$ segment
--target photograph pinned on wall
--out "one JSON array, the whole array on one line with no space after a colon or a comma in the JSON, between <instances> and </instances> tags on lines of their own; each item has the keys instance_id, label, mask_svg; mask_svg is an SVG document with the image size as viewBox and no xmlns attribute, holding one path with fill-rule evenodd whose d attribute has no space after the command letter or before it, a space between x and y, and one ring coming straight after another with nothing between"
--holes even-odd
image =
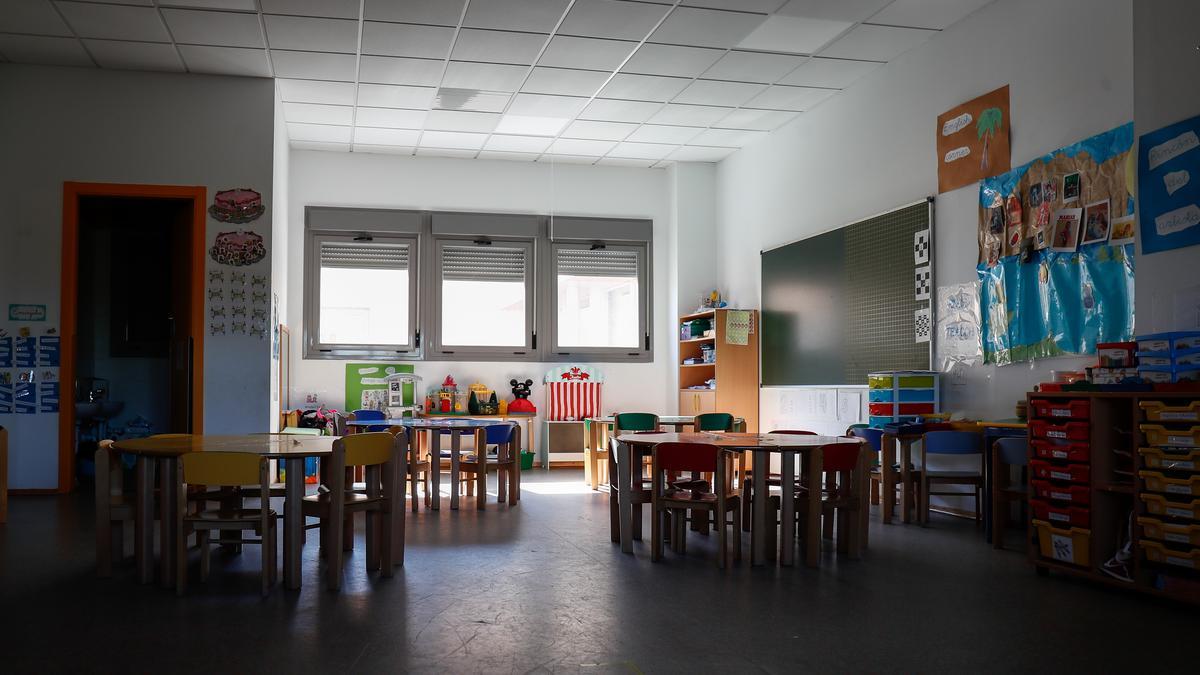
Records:
<instances>
[{"instance_id":1,"label":"photograph pinned on wall","mask_svg":"<svg viewBox=\"0 0 1200 675\"><path fill-rule=\"evenodd\" d=\"M1031 209L1035 209L1042 204L1042 185L1039 181L1030 185L1028 192L1028 202Z\"/></svg>"},{"instance_id":2,"label":"photograph pinned on wall","mask_svg":"<svg viewBox=\"0 0 1200 675\"><path fill-rule=\"evenodd\" d=\"M992 267L998 264L1001 254L1002 242L994 239L987 242L987 263L988 267Z\"/></svg>"},{"instance_id":3,"label":"photograph pinned on wall","mask_svg":"<svg viewBox=\"0 0 1200 675\"><path fill-rule=\"evenodd\" d=\"M915 343L921 343L930 342L932 330L932 322L930 308L926 307L914 311L914 323Z\"/></svg>"},{"instance_id":4,"label":"photograph pinned on wall","mask_svg":"<svg viewBox=\"0 0 1200 675\"><path fill-rule=\"evenodd\" d=\"M1063 175L1062 184L1062 201L1064 204L1078 201L1081 194L1081 174L1078 172Z\"/></svg>"},{"instance_id":5,"label":"photograph pinned on wall","mask_svg":"<svg viewBox=\"0 0 1200 675\"><path fill-rule=\"evenodd\" d=\"M995 235L999 235L1004 232L1006 217L1004 209L1002 205L992 207L989 212L989 231Z\"/></svg>"},{"instance_id":6,"label":"photograph pinned on wall","mask_svg":"<svg viewBox=\"0 0 1200 675\"><path fill-rule=\"evenodd\" d=\"M930 232L928 228L914 233L914 265L921 265L929 263L930 238Z\"/></svg>"},{"instance_id":7,"label":"photograph pinned on wall","mask_svg":"<svg viewBox=\"0 0 1200 675\"><path fill-rule=\"evenodd\" d=\"M1106 199L1089 204L1084 207L1082 245L1101 243L1109 240L1110 222L1110 201Z\"/></svg>"},{"instance_id":8,"label":"photograph pinned on wall","mask_svg":"<svg viewBox=\"0 0 1200 675\"><path fill-rule=\"evenodd\" d=\"M915 300L919 301L928 300L931 295L931 269L929 264L915 269Z\"/></svg>"},{"instance_id":9,"label":"photograph pinned on wall","mask_svg":"<svg viewBox=\"0 0 1200 675\"><path fill-rule=\"evenodd\" d=\"M1134 243L1136 230L1136 218L1132 215L1114 219L1111 222L1109 245L1124 245Z\"/></svg>"},{"instance_id":10,"label":"photograph pinned on wall","mask_svg":"<svg viewBox=\"0 0 1200 675\"><path fill-rule=\"evenodd\" d=\"M1078 208L1063 208L1056 213L1052 234L1051 245L1052 250L1062 252L1072 252L1076 251L1079 239L1080 223L1083 209Z\"/></svg>"}]
</instances>

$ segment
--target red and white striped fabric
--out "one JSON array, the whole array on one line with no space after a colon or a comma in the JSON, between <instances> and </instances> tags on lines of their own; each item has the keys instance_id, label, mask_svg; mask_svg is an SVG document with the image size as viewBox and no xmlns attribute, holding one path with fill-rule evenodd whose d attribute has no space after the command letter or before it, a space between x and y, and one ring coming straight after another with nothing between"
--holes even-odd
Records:
<instances>
[{"instance_id":1,"label":"red and white striped fabric","mask_svg":"<svg viewBox=\"0 0 1200 675\"><path fill-rule=\"evenodd\" d=\"M601 415L602 399L603 375L585 366L566 366L548 372L545 378L547 402L547 421L572 421Z\"/></svg>"}]
</instances>

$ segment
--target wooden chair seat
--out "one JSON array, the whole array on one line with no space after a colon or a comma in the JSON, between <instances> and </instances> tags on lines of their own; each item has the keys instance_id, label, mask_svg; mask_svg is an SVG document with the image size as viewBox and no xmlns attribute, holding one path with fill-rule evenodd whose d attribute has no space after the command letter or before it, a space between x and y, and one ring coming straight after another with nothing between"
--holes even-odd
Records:
<instances>
[{"instance_id":1,"label":"wooden chair seat","mask_svg":"<svg viewBox=\"0 0 1200 675\"><path fill-rule=\"evenodd\" d=\"M253 509L238 508L229 510L222 509L215 511L202 511L190 517L192 524L203 523L240 523L258 521L262 519L263 513L261 509ZM268 509L266 514L267 518L277 518L278 514L274 510Z\"/></svg>"},{"instance_id":2,"label":"wooden chair seat","mask_svg":"<svg viewBox=\"0 0 1200 675\"><path fill-rule=\"evenodd\" d=\"M350 512L360 510L368 505L383 501L383 497L371 497L361 492L347 492L345 496L345 509ZM306 516L319 516L318 509L304 509L305 505L324 505L330 501L332 493L317 493L319 494L305 496L302 501L302 510Z\"/></svg>"}]
</instances>

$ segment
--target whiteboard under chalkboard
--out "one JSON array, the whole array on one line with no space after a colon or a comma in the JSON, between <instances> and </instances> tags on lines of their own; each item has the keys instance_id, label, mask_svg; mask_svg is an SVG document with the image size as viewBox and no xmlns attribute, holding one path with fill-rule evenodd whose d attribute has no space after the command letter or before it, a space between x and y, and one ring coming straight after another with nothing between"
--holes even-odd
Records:
<instances>
[{"instance_id":1,"label":"whiteboard under chalkboard","mask_svg":"<svg viewBox=\"0 0 1200 675\"><path fill-rule=\"evenodd\" d=\"M779 430L806 430L825 435L843 435L851 424L866 422L867 410L867 386L863 386L817 387L798 386L782 387L764 387L760 389L760 429L764 431Z\"/></svg>"}]
</instances>

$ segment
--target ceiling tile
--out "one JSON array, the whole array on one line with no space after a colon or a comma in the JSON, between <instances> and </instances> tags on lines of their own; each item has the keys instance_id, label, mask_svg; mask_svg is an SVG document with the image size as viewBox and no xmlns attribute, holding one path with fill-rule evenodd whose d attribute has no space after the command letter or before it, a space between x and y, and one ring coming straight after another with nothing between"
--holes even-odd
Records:
<instances>
[{"instance_id":1,"label":"ceiling tile","mask_svg":"<svg viewBox=\"0 0 1200 675\"><path fill-rule=\"evenodd\" d=\"M632 142L679 144L685 143L698 134L702 130L697 127L653 125L648 124L640 127L625 139Z\"/></svg>"},{"instance_id":2,"label":"ceiling tile","mask_svg":"<svg viewBox=\"0 0 1200 675\"><path fill-rule=\"evenodd\" d=\"M283 103L284 117L287 122L342 125L351 125L354 120L354 108L347 106L342 106L296 103Z\"/></svg>"},{"instance_id":3,"label":"ceiling tile","mask_svg":"<svg viewBox=\"0 0 1200 675\"><path fill-rule=\"evenodd\" d=\"M496 30L511 30L548 33L552 31L568 5L568 0L488 0L484 2L470 2L463 25L467 27L482 28Z\"/></svg>"},{"instance_id":4,"label":"ceiling tile","mask_svg":"<svg viewBox=\"0 0 1200 675\"><path fill-rule=\"evenodd\" d=\"M281 49L335 52L355 54L358 48L358 22L353 20L266 15L264 18L267 36L272 49Z\"/></svg>"},{"instance_id":5,"label":"ceiling tile","mask_svg":"<svg viewBox=\"0 0 1200 675\"><path fill-rule=\"evenodd\" d=\"M491 136L484 145L485 150L524 153L543 153L553 140L546 137L534 137L496 134Z\"/></svg>"},{"instance_id":6,"label":"ceiling tile","mask_svg":"<svg viewBox=\"0 0 1200 675\"><path fill-rule=\"evenodd\" d=\"M758 27L766 17L756 14L683 7L675 10L652 35L651 41L661 43L722 48L732 48Z\"/></svg>"},{"instance_id":7,"label":"ceiling tile","mask_svg":"<svg viewBox=\"0 0 1200 675\"><path fill-rule=\"evenodd\" d=\"M179 45L178 48L190 72L199 73L262 77L270 77L270 70L265 49Z\"/></svg>"},{"instance_id":8,"label":"ceiling tile","mask_svg":"<svg viewBox=\"0 0 1200 675\"><path fill-rule=\"evenodd\" d=\"M95 60L102 68L115 69L178 72L184 72L184 67L174 46L170 44L99 40L84 40L84 44Z\"/></svg>"},{"instance_id":9,"label":"ceiling tile","mask_svg":"<svg viewBox=\"0 0 1200 675\"><path fill-rule=\"evenodd\" d=\"M528 66L507 65L495 63L481 63L452 61L448 65L440 86L450 88L473 89L489 91L516 92L528 71Z\"/></svg>"},{"instance_id":10,"label":"ceiling tile","mask_svg":"<svg viewBox=\"0 0 1200 675\"><path fill-rule=\"evenodd\" d=\"M355 86L351 83L285 79L279 78L276 82L283 101L292 102L313 103L343 105L354 105Z\"/></svg>"},{"instance_id":11,"label":"ceiling tile","mask_svg":"<svg viewBox=\"0 0 1200 675\"><path fill-rule=\"evenodd\" d=\"M377 107L386 107L420 109L429 109L437 89L430 87L416 87L392 85L368 84L360 84L358 88L358 105Z\"/></svg>"},{"instance_id":12,"label":"ceiling tile","mask_svg":"<svg viewBox=\"0 0 1200 675\"><path fill-rule=\"evenodd\" d=\"M546 154L538 160L539 164L559 165L564 164L590 165L594 164L600 159L599 156L568 155L560 155Z\"/></svg>"},{"instance_id":13,"label":"ceiling tile","mask_svg":"<svg viewBox=\"0 0 1200 675\"><path fill-rule=\"evenodd\" d=\"M824 20L840 21L853 23L866 20L892 0L792 0L778 10L778 14L786 16Z\"/></svg>"},{"instance_id":14,"label":"ceiling tile","mask_svg":"<svg viewBox=\"0 0 1200 675\"><path fill-rule=\"evenodd\" d=\"M438 89L434 102L433 108L452 110L462 110L480 112L503 112L512 96L512 94L505 92L491 92L472 89L463 89L443 87Z\"/></svg>"},{"instance_id":15,"label":"ceiling tile","mask_svg":"<svg viewBox=\"0 0 1200 675\"><path fill-rule=\"evenodd\" d=\"M800 111L811 109L815 105L835 94L836 90L776 85L769 88L743 105L749 108Z\"/></svg>"},{"instance_id":16,"label":"ceiling tile","mask_svg":"<svg viewBox=\"0 0 1200 675\"><path fill-rule=\"evenodd\" d=\"M411 156L417 148L410 146L379 145L371 144L363 144L355 143L353 151L374 154L403 155Z\"/></svg>"},{"instance_id":17,"label":"ceiling tile","mask_svg":"<svg viewBox=\"0 0 1200 675\"><path fill-rule=\"evenodd\" d=\"M670 8L662 5L654 5L616 0L577 0L557 32L566 35L641 41Z\"/></svg>"},{"instance_id":18,"label":"ceiling tile","mask_svg":"<svg viewBox=\"0 0 1200 675\"><path fill-rule=\"evenodd\" d=\"M583 119L592 120L640 123L645 121L662 107L659 103L636 101L626 101L606 99L594 99L579 116Z\"/></svg>"},{"instance_id":19,"label":"ceiling tile","mask_svg":"<svg viewBox=\"0 0 1200 675\"><path fill-rule=\"evenodd\" d=\"M992 0L896 0L881 11L870 18L871 23L931 29L944 29L957 22L990 2Z\"/></svg>"},{"instance_id":20,"label":"ceiling tile","mask_svg":"<svg viewBox=\"0 0 1200 675\"><path fill-rule=\"evenodd\" d=\"M292 51L272 49L271 55L276 77L344 81L352 82L356 80L356 57L351 54L344 54Z\"/></svg>"},{"instance_id":21,"label":"ceiling tile","mask_svg":"<svg viewBox=\"0 0 1200 675\"><path fill-rule=\"evenodd\" d=\"M764 90L766 86L759 84L703 80L697 80L692 83L673 100L677 103L688 103L706 105L731 106L738 106Z\"/></svg>"},{"instance_id":22,"label":"ceiling tile","mask_svg":"<svg viewBox=\"0 0 1200 675\"><path fill-rule=\"evenodd\" d=\"M787 0L684 0L681 4L687 6L740 11L768 13L776 11Z\"/></svg>"},{"instance_id":23,"label":"ceiling tile","mask_svg":"<svg viewBox=\"0 0 1200 675\"><path fill-rule=\"evenodd\" d=\"M614 71L625 59L636 48L636 43L624 41L564 36L556 36L551 40L538 65L568 68Z\"/></svg>"},{"instance_id":24,"label":"ceiling tile","mask_svg":"<svg viewBox=\"0 0 1200 675\"><path fill-rule=\"evenodd\" d=\"M639 48L622 69L624 72L693 78L697 77L718 60L726 52L715 49L646 43Z\"/></svg>"},{"instance_id":25,"label":"ceiling tile","mask_svg":"<svg viewBox=\"0 0 1200 675\"><path fill-rule=\"evenodd\" d=\"M341 126L297 123L287 123L288 135L290 140L325 142L350 142L352 129L348 126Z\"/></svg>"},{"instance_id":26,"label":"ceiling tile","mask_svg":"<svg viewBox=\"0 0 1200 675\"><path fill-rule=\"evenodd\" d=\"M263 47L264 43L257 15L252 14L171 9L164 8L160 10L177 43L243 47Z\"/></svg>"},{"instance_id":27,"label":"ceiling tile","mask_svg":"<svg viewBox=\"0 0 1200 675\"><path fill-rule=\"evenodd\" d=\"M413 86L438 86L441 77L444 61L440 60L374 56L362 55L359 60L359 80L363 82L390 84L401 84Z\"/></svg>"},{"instance_id":28,"label":"ceiling tile","mask_svg":"<svg viewBox=\"0 0 1200 675\"><path fill-rule=\"evenodd\" d=\"M797 112L770 110L759 110L742 108L734 111L717 122L713 126L721 128L769 131L773 130L792 120L797 116Z\"/></svg>"},{"instance_id":29,"label":"ceiling tile","mask_svg":"<svg viewBox=\"0 0 1200 675\"><path fill-rule=\"evenodd\" d=\"M805 61L805 57L777 54L771 54L748 52L729 52L703 75L706 79L733 80L747 82L772 83L783 77Z\"/></svg>"},{"instance_id":30,"label":"ceiling tile","mask_svg":"<svg viewBox=\"0 0 1200 675\"><path fill-rule=\"evenodd\" d=\"M781 80L779 84L832 88L845 88L861 77L879 67L883 63L871 61L860 61L819 57L814 57Z\"/></svg>"},{"instance_id":31,"label":"ceiling tile","mask_svg":"<svg viewBox=\"0 0 1200 675\"><path fill-rule=\"evenodd\" d=\"M360 4L359 0L260 0L263 13L351 19L358 20ZM254 0L248 0L252 5Z\"/></svg>"},{"instance_id":32,"label":"ceiling tile","mask_svg":"<svg viewBox=\"0 0 1200 675\"><path fill-rule=\"evenodd\" d=\"M395 24L372 22L363 22L362 53L367 54L387 56L399 56L438 59L444 59L449 51L454 29L444 27Z\"/></svg>"},{"instance_id":33,"label":"ceiling tile","mask_svg":"<svg viewBox=\"0 0 1200 675\"><path fill-rule=\"evenodd\" d=\"M752 33L737 45L744 49L784 52L795 54L810 54L814 53L851 27L854 23L774 15L765 21Z\"/></svg>"},{"instance_id":34,"label":"ceiling tile","mask_svg":"<svg viewBox=\"0 0 1200 675\"><path fill-rule=\"evenodd\" d=\"M350 152L350 145L347 143L326 143L310 141L304 141L290 140L289 145L292 149L301 150L326 151L335 152Z\"/></svg>"},{"instance_id":35,"label":"ceiling tile","mask_svg":"<svg viewBox=\"0 0 1200 675\"><path fill-rule=\"evenodd\" d=\"M373 20L449 26L457 26L466 0L365 0L364 16L368 20ZM321 3L325 0L313 0Z\"/></svg>"},{"instance_id":36,"label":"ceiling tile","mask_svg":"<svg viewBox=\"0 0 1200 675\"><path fill-rule=\"evenodd\" d=\"M609 76L608 72L539 67L535 67L522 88L523 92L581 96L591 97L599 90Z\"/></svg>"},{"instance_id":37,"label":"ceiling tile","mask_svg":"<svg viewBox=\"0 0 1200 675\"><path fill-rule=\"evenodd\" d=\"M662 159L676 149L678 144L639 143L621 142L608 154L613 157L640 159Z\"/></svg>"},{"instance_id":38,"label":"ceiling tile","mask_svg":"<svg viewBox=\"0 0 1200 675\"><path fill-rule=\"evenodd\" d=\"M421 129L428 111L417 110L378 108L359 106L356 110L356 125L361 126L376 127Z\"/></svg>"},{"instance_id":39,"label":"ceiling tile","mask_svg":"<svg viewBox=\"0 0 1200 675\"><path fill-rule=\"evenodd\" d=\"M258 12L258 6L254 0L159 0L158 4L167 6L197 8L202 9ZM124 4L152 4L154 3L126 3Z\"/></svg>"},{"instance_id":40,"label":"ceiling tile","mask_svg":"<svg viewBox=\"0 0 1200 675\"><path fill-rule=\"evenodd\" d=\"M466 29L462 29L459 34L451 57L456 60L525 65L531 64L544 44L547 36L538 34L520 33Z\"/></svg>"},{"instance_id":41,"label":"ceiling tile","mask_svg":"<svg viewBox=\"0 0 1200 675\"><path fill-rule=\"evenodd\" d=\"M515 115L553 117L574 118L587 105L588 99L580 97L558 96L520 93L515 96L507 112Z\"/></svg>"},{"instance_id":42,"label":"ceiling tile","mask_svg":"<svg viewBox=\"0 0 1200 675\"><path fill-rule=\"evenodd\" d=\"M170 38L158 15L158 11L151 7L140 7L72 2L61 2L56 5L79 37L92 38L169 42Z\"/></svg>"},{"instance_id":43,"label":"ceiling tile","mask_svg":"<svg viewBox=\"0 0 1200 675\"><path fill-rule=\"evenodd\" d=\"M604 154L616 147L617 143L612 141L568 139L561 138L554 141L547 151L552 154L569 155L592 155L599 156Z\"/></svg>"},{"instance_id":44,"label":"ceiling tile","mask_svg":"<svg viewBox=\"0 0 1200 675\"><path fill-rule=\"evenodd\" d=\"M881 61L889 61L912 48L923 43L938 32L930 30L861 24L846 35L821 52L821 56Z\"/></svg>"},{"instance_id":45,"label":"ceiling tile","mask_svg":"<svg viewBox=\"0 0 1200 675\"><path fill-rule=\"evenodd\" d=\"M685 78L673 78L661 76L640 75L617 73L604 88L600 94L607 98L664 102L673 98L687 87L690 81Z\"/></svg>"},{"instance_id":46,"label":"ceiling tile","mask_svg":"<svg viewBox=\"0 0 1200 675\"><path fill-rule=\"evenodd\" d=\"M678 104L672 103L664 107L648 119L650 123L661 124L706 127L727 115L733 109L729 107L720 107L696 105Z\"/></svg>"},{"instance_id":47,"label":"ceiling tile","mask_svg":"<svg viewBox=\"0 0 1200 675\"><path fill-rule=\"evenodd\" d=\"M540 153L529 153L482 150L476 158L486 160L521 161L534 162L538 157Z\"/></svg>"},{"instance_id":48,"label":"ceiling tile","mask_svg":"<svg viewBox=\"0 0 1200 675\"><path fill-rule=\"evenodd\" d=\"M563 131L562 136L568 138L621 141L625 139L633 130L637 128L637 124L631 123L578 120L573 122Z\"/></svg>"},{"instance_id":49,"label":"ceiling tile","mask_svg":"<svg viewBox=\"0 0 1200 675\"><path fill-rule=\"evenodd\" d=\"M420 147L427 147L453 149L463 149L478 150L482 148L484 142L487 138L487 134L437 131L426 131L421 135Z\"/></svg>"},{"instance_id":50,"label":"ceiling tile","mask_svg":"<svg viewBox=\"0 0 1200 675\"><path fill-rule=\"evenodd\" d=\"M490 133L496 126L500 119L501 115L496 113L487 113L441 110L433 110L428 113L423 128L433 130Z\"/></svg>"},{"instance_id":51,"label":"ceiling tile","mask_svg":"<svg viewBox=\"0 0 1200 675\"><path fill-rule=\"evenodd\" d=\"M739 148L744 146L768 135L768 132L718 129L708 129L689 141L693 145L719 146Z\"/></svg>"},{"instance_id":52,"label":"ceiling tile","mask_svg":"<svg viewBox=\"0 0 1200 675\"><path fill-rule=\"evenodd\" d=\"M0 34L0 49L10 62L37 64L92 67L94 64L78 40L66 37L52 37Z\"/></svg>"},{"instance_id":53,"label":"ceiling tile","mask_svg":"<svg viewBox=\"0 0 1200 675\"><path fill-rule=\"evenodd\" d=\"M505 114L496 128L496 133L544 136L556 136L571 119L568 117L553 117L509 114Z\"/></svg>"},{"instance_id":54,"label":"ceiling tile","mask_svg":"<svg viewBox=\"0 0 1200 675\"><path fill-rule=\"evenodd\" d=\"M717 162L736 151L736 149L730 148L699 146L684 146L673 151L667 158L677 161L704 162Z\"/></svg>"},{"instance_id":55,"label":"ceiling tile","mask_svg":"<svg viewBox=\"0 0 1200 675\"><path fill-rule=\"evenodd\" d=\"M360 143L375 145L404 146L415 146L418 138L421 134L420 130L360 127L354 130L354 141L356 145Z\"/></svg>"},{"instance_id":56,"label":"ceiling tile","mask_svg":"<svg viewBox=\"0 0 1200 675\"><path fill-rule=\"evenodd\" d=\"M424 147L420 147L416 149L416 155L420 156L468 159L473 159L478 153L474 150Z\"/></svg>"},{"instance_id":57,"label":"ceiling tile","mask_svg":"<svg viewBox=\"0 0 1200 675\"><path fill-rule=\"evenodd\" d=\"M48 0L7 0L0 4L0 25L6 33L24 33L51 36L72 36L71 30Z\"/></svg>"}]
</instances>

